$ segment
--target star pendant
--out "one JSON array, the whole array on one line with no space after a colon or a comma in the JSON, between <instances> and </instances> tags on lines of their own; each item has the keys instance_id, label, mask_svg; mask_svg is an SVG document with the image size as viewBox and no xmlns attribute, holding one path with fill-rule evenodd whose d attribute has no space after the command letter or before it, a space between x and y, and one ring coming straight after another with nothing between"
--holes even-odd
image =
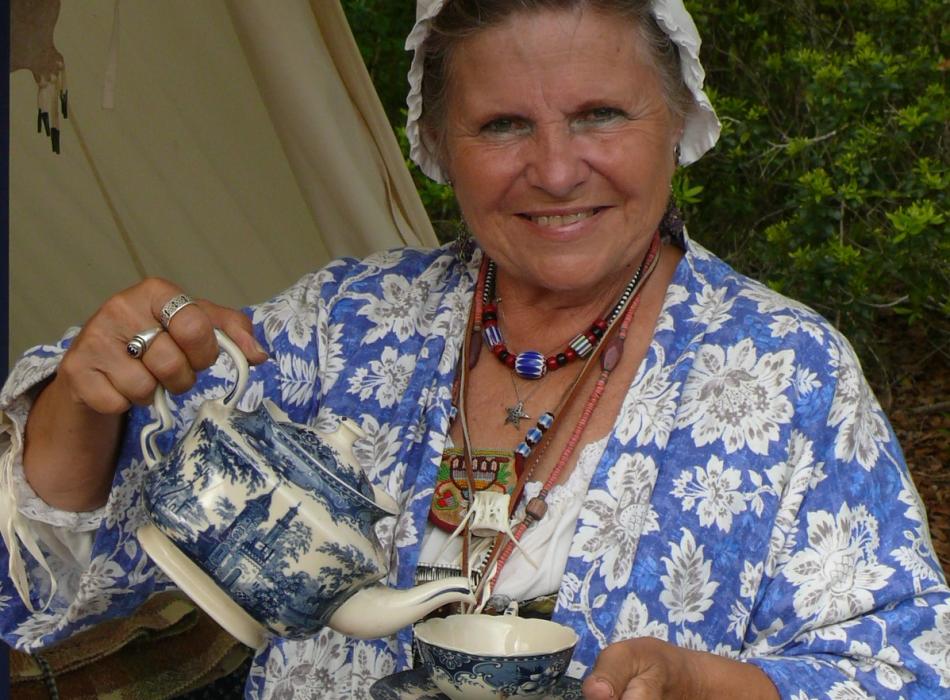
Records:
<instances>
[{"instance_id":1,"label":"star pendant","mask_svg":"<svg viewBox=\"0 0 950 700\"><path fill-rule=\"evenodd\" d=\"M524 409L524 401L519 401L513 406L506 409L507 417L505 421L506 424L511 423L517 430L520 426L520 420L531 418Z\"/></svg>"}]
</instances>

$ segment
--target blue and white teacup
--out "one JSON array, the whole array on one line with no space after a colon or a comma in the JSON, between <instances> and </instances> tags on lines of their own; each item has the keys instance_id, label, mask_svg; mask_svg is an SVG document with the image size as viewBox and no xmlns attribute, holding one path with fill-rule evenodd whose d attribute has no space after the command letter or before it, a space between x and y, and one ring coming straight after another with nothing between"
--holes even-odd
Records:
<instances>
[{"instance_id":1,"label":"blue and white teacup","mask_svg":"<svg viewBox=\"0 0 950 700\"><path fill-rule=\"evenodd\" d=\"M453 700L500 700L510 697L542 698L546 696L558 682L569 664L578 636L572 629L552 621L517 617L514 613L502 615L455 615L427 620L414 625L415 643L426 670L439 690Z\"/></svg>"}]
</instances>

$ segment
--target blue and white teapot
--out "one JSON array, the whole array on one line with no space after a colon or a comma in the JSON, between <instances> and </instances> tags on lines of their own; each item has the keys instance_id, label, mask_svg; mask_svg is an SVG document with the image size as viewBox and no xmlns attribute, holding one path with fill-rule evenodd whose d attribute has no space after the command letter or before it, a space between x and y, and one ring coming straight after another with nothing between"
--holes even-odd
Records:
<instances>
[{"instance_id":1,"label":"blue and white teapot","mask_svg":"<svg viewBox=\"0 0 950 700\"><path fill-rule=\"evenodd\" d=\"M387 636L449 602L475 602L467 578L457 577L398 591L375 584L386 574L388 554L382 550L373 530L376 521L399 513L392 497L371 484L353 457L351 446L361 434L353 422L343 421L336 433L327 435L293 422L269 401L249 413L236 408L249 376L243 352L222 332L216 331L219 344L231 357L237 369L237 384L226 398L204 402L187 434L163 457L157 446L157 436L174 425L164 389L158 388L154 401L158 419L142 431L142 450L150 469L144 483L145 506L152 521L136 531L143 548L174 582L236 638L254 648L262 647L270 634L288 638L309 638L326 626L353 637L370 638Z\"/></svg>"}]
</instances>

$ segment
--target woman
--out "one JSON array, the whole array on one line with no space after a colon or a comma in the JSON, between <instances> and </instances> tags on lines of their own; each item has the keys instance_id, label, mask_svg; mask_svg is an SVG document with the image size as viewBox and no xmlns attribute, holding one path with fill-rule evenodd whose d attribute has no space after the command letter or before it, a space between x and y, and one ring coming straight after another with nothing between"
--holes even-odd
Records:
<instances>
[{"instance_id":1,"label":"woman","mask_svg":"<svg viewBox=\"0 0 950 700\"><path fill-rule=\"evenodd\" d=\"M498 599L537 600L557 593L553 616L581 636L569 674L585 678L586 697L936 697L948 687L949 593L929 543L925 517L892 434L860 374L850 347L817 315L739 275L673 228L659 240L675 163L696 160L716 139L715 118L703 93L696 31L680 2L622 0L422 1L409 45L415 49L409 130L414 156L430 175L450 180L480 251L459 260L447 250L394 252L333 263L245 316L206 302L182 306L175 286L153 279L111 298L77 335L29 354L15 369L1 398L10 426L12 462L25 425L19 504L46 553L58 587L48 610L31 614L2 581L4 638L22 646L49 643L103 617L127 613L165 583L147 563L132 533L142 513L134 496L141 474L136 438L156 381L180 393L178 419L186 425L199 401L223 391L223 370L195 374L215 361L212 326L223 327L257 363L248 403L268 396L299 421L327 427L349 416L369 434L360 454L372 478L400 500L404 512L386 534L395 554L391 580L403 587L440 566L460 566L458 546L447 534L464 515L466 493L451 473L472 452L476 467L527 479L517 506L519 544L496 549L485 571ZM376 642L355 642L328 630L306 643L278 640L259 654L248 682L248 697L365 697L372 682L410 663L410 631ZM126 342L163 317L168 330L126 351ZM49 578L35 567L29 578L41 601Z\"/></svg>"}]
</instances>

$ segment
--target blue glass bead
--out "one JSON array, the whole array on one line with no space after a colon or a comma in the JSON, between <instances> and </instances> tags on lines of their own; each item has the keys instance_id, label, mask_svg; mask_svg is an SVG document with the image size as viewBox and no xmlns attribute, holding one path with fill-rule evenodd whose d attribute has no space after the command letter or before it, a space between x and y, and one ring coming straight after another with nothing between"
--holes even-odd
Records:
<instances>
[{"instance_id":1,"label":"blue glass bead","mask_svg":"<svg viewBox=\"0 0 950 700\"><path fill-rule=\"evenodd\" d=\"M451 421L453 421L457 418L458 414L458 409L455 405L451 405L450 408L449 413L449 417Z\"/></svg>"},{"instance_id":2,"label":"blue glass bead","mask_svg":"<svg viewBox=\"0 0 950 700\"><path fill-rule=\"evenodd\" d=\"M495 325L484 326L483 332L483 336L491 348L503 342L503 338L500 329Z\"/></svg>"},{"instance_id":3,"label":"blue glass bead","mask_svg":"<svg viewBox=\"0 0 950 700\"><path fill-rule=\"evenodd\" d=\"M543 431L545 431L550 428L553 424L554 418L553 414L549 412L545 412L539 419L537 423L538 427Z\"/></svg>"},{"instance_id":4,"label":"blue glass bead","mask_svg":"<svg viewBox=\"0 0 950 700\"><path fill-rule=\"evenodd\" d=\"M545 358L540 352L534 351L526 351L518 354L515 361L515 371L521 377L527 379L539 379L545 375L547 371L547 367L545 362Z\"/></svg>"},{"instance_id":5,"label":"blue glass bead","mask_svg":"<svg viewBox=\"0 0 950 700\"><path fill-rule=\"evenodd\" d=\"M537 428L532 428L526 433L525 440L529 445L535 446L541 439L542 437L542 432Z\"/></svg>"},{"instance_id":6,"label":"blue glass bead","mask_svg":"<svg viewBox=\"0 0 950 700\"><path fill-rule=\"evenodd\" d=\"M522 456L522 457L526 458L530 455L531 447L525 442L521 442L515 450L515 453Z\"/></svg>"}]
</instances>

